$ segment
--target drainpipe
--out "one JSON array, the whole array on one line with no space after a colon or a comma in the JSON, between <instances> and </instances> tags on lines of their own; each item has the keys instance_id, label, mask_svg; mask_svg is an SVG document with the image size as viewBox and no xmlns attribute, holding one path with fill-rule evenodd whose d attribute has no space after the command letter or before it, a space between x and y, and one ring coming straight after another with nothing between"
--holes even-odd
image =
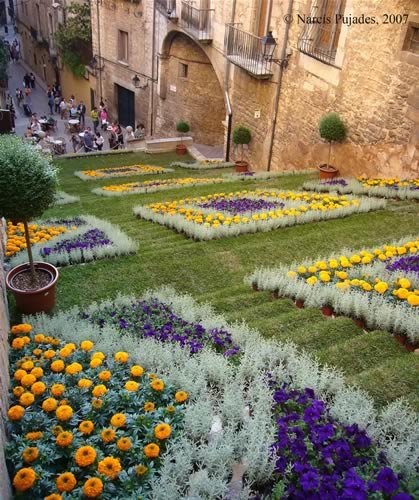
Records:
<instances>
[{"instance_id":1,"label":"drainpipe","mask_svg":"<svg viewBox=\"0 0 419 500\"><path fill-rule=\"evenodd\" d=\"M154 93L155 71L155 49L156 19L156 0L153 0L153 6L152 29L152 53L151 84L151 102L150 107L151 105L150 116L150 135L153 136L154 132Z\"/></svg>"},{"instance_id":2,"label":"drainpipe","mask_svg":"<svg viewBox=\"0 0 419 500\"><path fill-rule=\"evenodd\" d=\"M96 0L97 20L97 28L98 44L99 66L100 66L102 62L101 43L100 19L99 2L99 0ZM102 74L102 70L103 69L99 68L99 81L100 97L100 101L104 100L103 99L103 93Z\"/></svg>"},{"instance_id":3,"label":"drainpipe","mask_svg":"<svg viewBox=\"0 0 419 500\"><path fill-rule=\"evenodd\" d=\"M274 107L273 113L271 135L270 140L268 160L267 171L271 170L272 157L273 151L274 140L276 129L278 114L278 108L281 92L282 86L283 72L285 67L283 62L286 61L288 39L289 37L290 23L287 23L285 29L284 37L281 52L281 56L279 60L278 73L278 81L276 91ZM289 0L288 9L287 13L288 19L291 19L292 12L293 6L293 0Z\"/></svg>"},{"instance_id":4,"label":"drainpipe","mask_svg":"<svg viewBox=\"0 0 419 500\"><path fill-rule=\"evenodd\" d=\"M225 74L224 89L224 94L225 102L227 110L227 140L226 146L225 161L230 162L231 139L232 125L233 116L230 98L229 93L229 84L231 63L226 56ZM231 22L233 25L235 18L236 4L236 0L233 0L231 15Z\"/></svg>"}]
</instances>

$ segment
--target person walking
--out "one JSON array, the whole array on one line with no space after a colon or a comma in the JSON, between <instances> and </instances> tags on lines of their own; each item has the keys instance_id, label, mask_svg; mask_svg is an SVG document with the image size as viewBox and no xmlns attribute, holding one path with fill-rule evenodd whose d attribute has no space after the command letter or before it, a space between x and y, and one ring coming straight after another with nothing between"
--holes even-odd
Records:
<instances>
[{"instance_id":1,"label":"person walking","mask_svg":"<svg viewBox=\"0 0 419 500\"><path fill-rule=\"evenodd\" d=\"M100 110L99 116L102 130L106 131L108 124L108 114L106 109L105 107Z\"/></svg>"},{"instance_id":2,"label":"person walking","mask_svg":"<svg viewBox=\"0 0 419 500\"><path fill-rule=\"evenodd\" d=\"M95 136L94 143L95 141L96 146L98 151L102 151L104 143L104 139L98 131Z\"/></svg>"},{"instance_id":3,"label":"person walking","mask_svg":"<svg viewBox=\"0 0 419 500\"><path fill-rule=\"evenodd\" d=\"M84 150L85 152L89 152L93 151L94 146L92 132L91 134L91 130L87 129L84 132L83 140L84 142Z\"/></svg>"},{"instance_id":4,"label":"person walking","mask_svg":"<svg viewBox=\"0 0 419 500\"><path fill-rule=\"evenodd\" d=\"M25 90L25 100L26 104L30 105L32 101L31 96L31 94L32 92L30 87L26 87Z\"/></svg>"},{"instance_id":5,"label":"person walking","mask_svg":"<svg viewBox=\"0 0 419 500\"><path fill-rule=\"evenodd\" d=\"M68 107L66 102L64 98L61 98L61 100L59 104L60 116L61 119L63 120L67 118L67 113Z\"/></svg>"},{"instance_id":6,"label":"person walking","mask_svg":"<svg viewBox=\"0 0 419 500\"><path fill-rule=\"evenodd\" d=\"M20 107L24 99L24 96L22 90L18 88L16 88L16 94L15 92L16 98L16 99L18 107Z\"/></svg>"},{"instance_id":7,"label":"person walking","mask_svg":"<svg viewBox=\"0 0 419 500\"><path fill-rule=\"evenodd\" d=\"M99 114L96 106L94 106L91 111L90 115L93 122L94 130L95 134L97 131L97 130L99 123Z\"/></svg>"},{"instance_id":8,"label":"person walking","mask_svg":"<svg viewBox=\"0 0 419 500\"><path fill-rule=\"evenodd\" d=\"M124 146L124 138L122 129L119 123L117 123L116 126L115 132L117 137L117 141L118 147L122 149Z\"/></svg>"},{"instance_id":9,"label":"person walking","mask_svg":"<svg viewBox=\"0 0 419 500\"><path fill-rule=\"evenodd\" d=\"M54 100L54 110L56 114L60 113L60 107L59 107L61 99L58 95L55 95Z\"/></svg>"},{"instance_id":10,"label":"person walking","mask_svg":"<svg viewBox=\"0 0 419 500\"><path fill-rule=\"evenodd\" d=\"M54 113L54 98L51 92L50 95L48 97L48 105L50 110L50 114L53 115Z\"/></svg>"},{"instance_id":11,"label":"person walking","mask_svg":"<svg viewBox=\"0 0 419 500\"><path fill-rule=\"evenodd\" d=\"M30 75L27 73L26 72L23 78L23 83L25 88L29 88L31 87L30 80Z\"/></svg>"},{"instance_id":12,"label":"person walking","mask_svg":"<svg viewBox=\"0 0 419 500\"><path fill-rule=\"evenodd\" d=\"M29 81L30 85L32 89L35 89L35 83L36 79L34 74L33 73L32 71L29 75L30 80Z\"/></svg>"},{"instance_id":13,"label":"person walking","mask_svg":"<svg viewBox=\"0 0 419 500\"><path fill-rule=\"evenodd\" d=\"M79 114L80 126L83 128L85 128L85 121L86 107L83 101L80 101L80 102L77 108Z\"/></svg>"}]
</instances>

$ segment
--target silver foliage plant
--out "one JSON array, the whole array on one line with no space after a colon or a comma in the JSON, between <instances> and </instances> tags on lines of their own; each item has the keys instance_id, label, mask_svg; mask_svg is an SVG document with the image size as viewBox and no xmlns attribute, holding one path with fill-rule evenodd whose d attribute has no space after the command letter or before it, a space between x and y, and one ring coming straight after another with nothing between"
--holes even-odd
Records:
<instances>
[{"instance_id":1,"label":"silver foliage plant","mask_svg":"<svg viewBox=\"0 0 419 500\"><path fill-rule=\"evenodd\" d=\"M418 314L414 307L407 307L402 303L390 303L380 294L370 294L357 289L340 290L333 286L317 283L313 286L300 279L293 279L287 275L288 271L295 269L299 266L309 266L318 261L326 261L336 258L336 252L328 257L315 257L288 265L281 265L275 268L258 268L251 274L245 277L245 283L251 286L255 285L259 290L272 291L278 291L278 295L303 300L310 307L320 307L328 304L339 314L364 320L368 327L381 329L406 335L412 343L419 341ZM385 280L395 280L398 275L385 270L385 264L380 261L376 261L368 266L362 266L362 270L373 276L379 276ZM412 272L398 274L408 278L411 282L413 287L419 287L418 277ZM399 246L410 240L415 240L416 236L411 235L387 244L391 246ZM355 277L359 268L347 268L349 280ZM351 255L360 250L344 249L339 252L340 255ZM365 250L372 252L373 248Z\"/></svg>"},{"instance_id":2,"label":"silver foliage plant","mask_svg":"<svg viewBox=\"0 0 419 500\"><path fill-rule=\"evenodd\" d=\"M65 191L58 191L55 195L55 199L54 206L58 206L76 203L80 201L80 197L79 196L69 195L70 194L63 192Z\"/></svg>"},{"instance_id":3,"label":"silver foliage plant","mask_svg":"<svg viewBox=\"0 0 419 500\"><path fill-rule=\"evenodd\" d=\"M175 167L180 168L192 170L213 170L225 168L231 168L235 166L235 164L231 162L219 161L214 161L206 163L206 162L197 161L193 162L189 162L175 161L170 164L171 167Z\"/></svg>"},{"instance_id":4,"label":"silver foliage plant","mask_svg":"<svg viewBox=\"0 0 419 500\"><path fill-rule=\"evenodd\" d=\"M241 464L246 472L239 498L249 498L253 483L268 482L273 473L273 461L269 459L268 451L275 438L275 427L272 417L272 392L265 380L266 371L281 383L288 383L299 390L309 386L326 402L333 417L344 424L356 423L373 437L378 449L385 452L394 470L412 476L419 464L419 449L418 445L419 419L406 402L399 400L380 410L375 409L372 398L359 388L346 386L341 372L332 367L323 367L307 353L301 352L292 344L266 340L243 323L229 324L208 305L196 303L191 296L178 294L170 286L147 292L142 299L154 298L171 307L174 313L188 321L201 322L206 328L225 327L231 332L234 343L240 346L242 355L236 367L223 356L205 348L194 355L176 345L160 343L154 340L124 335L109 325L101 329L85 320L80 319L80 310L76 308L51 316L41 315L24 318L38 331L57 336L67 342L79 343L86 338L96 342L95 348L111 356L120 349L129 352L133 362L141 364L147 370L157 373L170 383L190 393L190 399L185 411L184 429L168 448L159 476L153 484L153 499L180 498L213 498L226 496L232 487L230 483L233 468ZM101 309L107 304L124 305L132 303L134 297L118 296L115 300L92 304L86 311L90 313Z\"/></svg>"},{"instance_id":5,"label":"silver foliage plant","mask_svg":"<svg viewBox=\"0 0 419 500\"><path fill-rule=\"evenodd\" d=\"M109 222L90 215L85 215L78 217L86 223L73 231L62 233L52 240L46 242L33 245L32 250L34 260L48 262L54 265L62 267L69 265L106 258L110 258L135 253L138 249L138 244L131 238L126 235L118 226L114 225ZM83 250L83 254L80 249L73 249L69 252L65 251L58 252L45 256L41 255L42 248L53 246L67 239L77 237L94 228L101 230L112 243L104 246ZM26 249L12 256L6 265L13 267L22 263L27 262L28 258ZM54 226L54 221L60 219L48 219L48 223ZM36 221L33 223L42 225L44 221Z\"/></svg>"}]
</instances>

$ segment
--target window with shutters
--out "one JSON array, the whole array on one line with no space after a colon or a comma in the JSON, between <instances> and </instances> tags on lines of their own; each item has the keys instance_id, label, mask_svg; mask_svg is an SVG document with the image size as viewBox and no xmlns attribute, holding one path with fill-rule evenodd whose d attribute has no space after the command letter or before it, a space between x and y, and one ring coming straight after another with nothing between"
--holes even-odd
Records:
<instances>
[{"instance_id":1,"label":"window with shutters","mask_svg":"<svg viewBox=\"0 0 419 500\"><path fill-rule=\"evenodd\" d=\"M419 54L419 25L409 24L409 26L407 32L403 49L414 54Z\"/></svg>"},{"instance_id":2,"label":"window with shutters","mask_svg":"<svg viewBox=\"0 0 419 500\"><path fill-rule=\"evenodd\" d=\"M333 65L335 62L342 26L341 22L336 22L337 16L344 14L346 0L313 0L310 13L309 15L311 19L316 18L322 21L317 23L306 22L304 29L299 38L298 47L300 51L308 55L325 63Z\"/></svg>"},{"instance_id":3,"label":"window with shutters","mask_svg":"<svg viewBox=\"0 0 419 500\"><path fill-rule=\"evenodd\" d=\"M124 62L128 62L128 33L124 31L120 30L119 29L118 44L118 60Z\"/></svg>"}]
</instances>

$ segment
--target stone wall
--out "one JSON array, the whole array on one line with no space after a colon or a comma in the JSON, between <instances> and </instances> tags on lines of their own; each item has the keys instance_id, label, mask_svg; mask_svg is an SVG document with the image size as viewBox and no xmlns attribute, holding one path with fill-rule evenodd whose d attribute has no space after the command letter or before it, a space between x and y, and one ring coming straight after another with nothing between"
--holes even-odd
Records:
<instances>
[{"instance_id":1,"label":"stone wall","mask_svg":"<svg viewBox=\"0 0 419 500\"><path fill-rule=\"evenodd\" d=\"M0 219L0 500L6 500L11 497L10 485L3 452L6 439L4 423L8 407L9 370L8 369L9 364L8 359L8 339L9 325L6 295L5 278L3 270L3 257L5 253L6 238L4 222L4 219Z\"/></svg>"}]
</instances>

